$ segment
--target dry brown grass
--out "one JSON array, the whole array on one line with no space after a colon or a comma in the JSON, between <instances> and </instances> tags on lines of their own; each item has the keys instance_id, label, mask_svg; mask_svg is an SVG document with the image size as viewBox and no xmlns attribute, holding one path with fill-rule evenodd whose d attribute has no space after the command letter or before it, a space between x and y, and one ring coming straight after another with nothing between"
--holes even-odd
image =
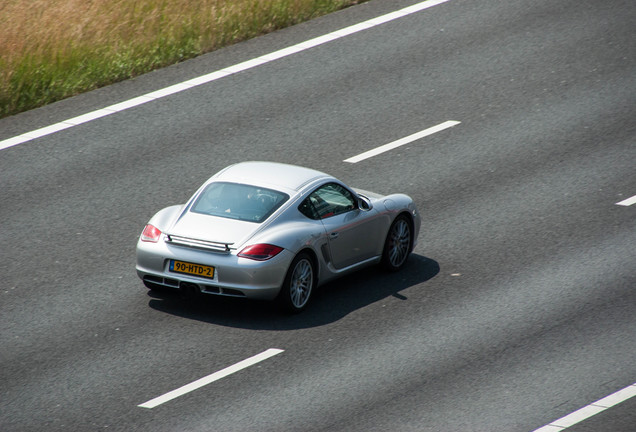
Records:
<instances>
[{"instance_id":1,"label":"dry brown grass","mask_svg":"<svg viewBox=\"0 0 636 432\"><path fill-rule=\"evenodd\" d=\"M28 0L0 0L0 116L5 116L145 72L155 68L186 59L231 43L255 36L360 2L359 0Z\"/></svg>"}]
</instances>

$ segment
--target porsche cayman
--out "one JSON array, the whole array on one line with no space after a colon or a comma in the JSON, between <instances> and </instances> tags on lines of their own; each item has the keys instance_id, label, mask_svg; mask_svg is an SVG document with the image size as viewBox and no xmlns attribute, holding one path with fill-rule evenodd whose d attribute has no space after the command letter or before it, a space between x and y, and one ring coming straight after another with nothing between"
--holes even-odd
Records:
<instances>
[{"instance_id":1,"label":"porsche cayman","mask_svg":"<svg viewBox=\"0 0 636 432\"><path fill-rule=\"evenodd\" d=\"M412 199L404 194L383 195L352 188L330 175L309 168L270 162L243 162L225 168L206 181L185 204L167 207L155 214L145 226L137 242L137 274L149 289L177 289L199 293L270 300L277 300L288 312L299 312L306 307L313 291L320 285L343 275L370 265L380 264L390 271L397 271L403 267L416 244L421 223L419 214Z\"/></svg>"}]
</instances>

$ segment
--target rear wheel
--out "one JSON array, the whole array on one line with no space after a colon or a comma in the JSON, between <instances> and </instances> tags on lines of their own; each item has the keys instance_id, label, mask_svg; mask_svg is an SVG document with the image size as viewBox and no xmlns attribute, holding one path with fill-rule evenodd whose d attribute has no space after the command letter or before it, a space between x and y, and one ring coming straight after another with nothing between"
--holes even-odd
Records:
<instances>
[{"instance_id":1,"label":"rear wheel","mask_svg":"<svg viewBox=\"0 0 636 432\"><path fill-rule=\"evenodd\" d=\"M382 260L384 267L390 271L396 271L400 269L404 266L411 251L412 243L412 232L410 220L406 216L402 215L396 218L390 228L385 241Z\"/></svg>"},{"instance_id":2,"label":"rear wheel","mask_svg":"<svg viewBox=\"0 0 636 432\"><path fill-rule=\"evenodd\" d=\"M316 276L313 262L308 253L301 253L292 261L279 295L279 301L284 310L288 312L295 313L301 312L307 305L316 282Z\"/></svg>"}]
</instances>

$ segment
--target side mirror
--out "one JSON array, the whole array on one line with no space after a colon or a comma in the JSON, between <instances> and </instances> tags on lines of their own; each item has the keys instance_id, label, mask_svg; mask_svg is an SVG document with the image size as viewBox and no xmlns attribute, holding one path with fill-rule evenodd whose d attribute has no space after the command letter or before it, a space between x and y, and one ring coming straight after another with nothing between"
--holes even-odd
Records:
<instances>
[{"instance_id":1,"label":"side mirror","mask_svg":"<svg viewBox=\"0 0 636 432\"><path fill-rule=\"evenodd\" d=\"M363 211L367 211L372 210L373 206L369 198L363 195L358 195L358 205L359 209Z\"/></svg>"}]
</instances>

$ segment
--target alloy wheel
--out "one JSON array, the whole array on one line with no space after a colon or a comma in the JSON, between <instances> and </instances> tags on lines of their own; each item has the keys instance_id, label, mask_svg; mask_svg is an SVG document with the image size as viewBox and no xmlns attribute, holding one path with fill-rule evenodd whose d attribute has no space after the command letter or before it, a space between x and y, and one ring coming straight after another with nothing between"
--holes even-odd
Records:
<instances>
[{"instance_id":1,"label":"alloy wheel","mask_svg":"<svg viewBox=\"0 0 636 432\"><path fill-rule=\"evenodd\" d=\"M391 266L398 269L405 261L410 251L410 244L411 240L410 235L410 225L405 219L401 218L396 220L392 227L389 237L388 259Z\"/></svg>"},{"instance_id":2,"label":"alloy wheel","mask_svg":"<svg viewBox=\"0 0 636 432\"><path fill-rule=\"evenodd\" d=\"M294 268L290 282L290 298L294 307L299 309L304 307L310 296L313 283L313 269L311 264L306 257L297 262Z\"/></svg>"}]
</instances>

